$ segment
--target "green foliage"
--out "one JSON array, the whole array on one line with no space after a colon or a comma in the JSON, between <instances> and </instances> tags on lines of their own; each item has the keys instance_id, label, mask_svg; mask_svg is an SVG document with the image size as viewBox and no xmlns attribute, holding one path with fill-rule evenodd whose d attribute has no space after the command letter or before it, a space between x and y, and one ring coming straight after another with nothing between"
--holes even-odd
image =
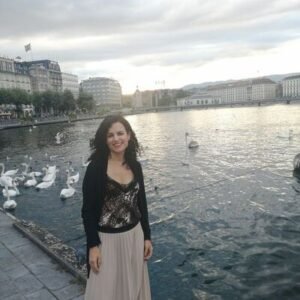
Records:
<instances>
[{"instance_id":1,"label":"green foliage","mask_svg":"<svg viewBox=\"0 0 300 300\"><path fill-rule=\"evenodd\" d=\"M21 105L22 104L32 104L30 96L26 91L20 89L14 88L16 89L0 89L0 104L14 104L17 106Z\"/></svg>"},{"instance_id":2,"label":"green foliage","mask_svg":"<svg viewBox=\"0 0 300 300\"><path fill-rule=\"evenodd\" d=\"M79 95L77 102L79 109L80 109L84 112L92 112L95 108L96 107L95 102L92 96L81 92Z\"/></svg>"},{"instance_id":3,"label":"green foliage","mask_svg":"<svg viewBox=\"0 0 300 300\"><path fill-rule=\"evenodd\" d=\"M36 115L50 114L51 115L68 114L76 110L77 104L75 99L71 91L66 90L62 93L52 91L48 90L44 92L35 92L30 94L23 90L19 89L0 89L0 104L12 104L16 105L16 112L19 116L22 111L21 106L23 104L30 104L34 105ZM94 102L91 96L83 96L80 100L80 104L84 107L86 111L91 111L95 108Z\"/></svg>"},{"instance_id":4,"label":"green foliage","mask_svg":"<svg viewBox=\"0 0 300 300\"><path fill-rule=\"evenodd\" d=\"M65 112L67 112L74 111L76 108L76 101L71 91L69 90L65 90L63 94L62 99L61 110Z\"/></svg>"}]
</instances>

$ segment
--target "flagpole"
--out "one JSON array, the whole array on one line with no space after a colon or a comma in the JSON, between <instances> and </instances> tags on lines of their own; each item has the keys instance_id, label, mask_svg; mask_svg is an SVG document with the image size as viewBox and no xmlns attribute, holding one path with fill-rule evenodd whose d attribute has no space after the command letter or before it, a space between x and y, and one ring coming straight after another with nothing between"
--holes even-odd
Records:
<instances>
[{"instance_id":1,"label":"flagpole","mask_svg":"<svg viewBox=\"0 0 300 300\"><path fill-rule=\"evenodd\" d=\"M33 61L33 57L32 52L31 43L30 43L26 45L24 45L24 46L26 54L26 61L27 59L27 52L30 51L31 51L30 55L31 57L31 61Z\"/></svg>"}]
</instances>

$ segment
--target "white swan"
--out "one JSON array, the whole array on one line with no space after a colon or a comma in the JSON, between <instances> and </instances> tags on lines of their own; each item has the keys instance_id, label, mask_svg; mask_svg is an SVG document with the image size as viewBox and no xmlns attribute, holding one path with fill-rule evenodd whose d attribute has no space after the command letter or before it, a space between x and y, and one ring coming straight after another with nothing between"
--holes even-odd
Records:
<instances>
[{"instance_id":1,"label":"white swan","mask_svg":"<svg viewBox=\"0 0 300 300\"><path fill-rule=\"evenodd\" d=\"M28 176L29 164L25 163L21 163L21 165L25 167L25 169L26 170L22 171L22 175L27 176Z\"/></svg>"},{"instance_id":2,"label":"white swan","mask_svg":"<svg viewBox=\"0 0 300 300\"><path fill-rule=\"evenodd\" d=\"M1 175L0 180L0 185L3 187L7 186L8 187L13 187L13 181L11 177L3 175Z\"/></svg>"},{"instance_id":3,"label":"white swan","mask_svg":"<svg viewBox=\"0 0 300 300\"><path fill-rule=\"evenodd\" d=\"M185 138L186 146L187 144L188 148L192 149L193 148L198 148L199 146L198 142L192 139L188 144L187 139L187 138L189 135L189 134L187 131L185 134Z\"/></svg>"},{"instance_id":4,"label":"white swan","mask_svg":"<svg viewBox=\"0 0 300 300\"><path fill-rule=\"evenodd\" d=\"M14 197L20 195L20 193L16 185L15 181L14 180L12 184L14 185L12 187L15 189L11 190L13 189L8 189L8 186L5 186L5 187L2 191L4 197L8 197L9 194L10 197Z\"/></svg>"},{"instance_id":5,"label":"white swan","mask_svg":"<svg viewBox=\"0 0 300 300\"><path fill-rule=\"evenodd\" d=\"M63 138L63 134L59 132L58 131L55 137L56 143L57 144L61 144L61 139Z\"/></svg>"},{"instance_id":6,"label":"white swan","mask_svg":"<svg viewBox=\"0 0 300 300\"><path fill-rule=\"evenodd\" d=\"M21 175L21 176L14 177L14 180L19 183L20 182L24 182L26 178L25 175Z\"/></svg>"},{"instance_id":7,"label":"white swan","mask_svg":"<svg viewBox=\"0 0 300 300\"><path fill-rule=\"evenodd\" d=\"M7 199L3 204L3 208L6 210L14 210L16 208L17 204L15 200L11 200L10 197L9 193L7 190ZM7 185L6 188L8 190Z\"/></svg>"},{"instance_id":8,"label":"white swan","mask_svg":"<svg viewBox=\"0 0 300 300\"><path fill-rule=\"evenodd\" d=\"M32 167L30 167L30 171L32 172L28 172L28 169L29 165L25 163L22 163L22 165L27 165L26 170L23 172L27 172L26 175L27 176L32 177L33 174L35 177L39 177L43 175L43 174L42 172L32 171Z\"/></svg>"},{"instance_id":9,"label":"white swan","mask_svg":"<svg viewBox=\"0 0 300 300\"><path fill-rule=\"evenodd\" d=\"M36 186L37 184L37 179L36 181L34 173L33 171L31 175L30 175L32 179L27 180L24 184L25 188L26 187Z\"/></svg>"},{"instance_id":10,"label":"white swan","mask_svg":"<svg viewBox=\"0 0 300 300\"><path fill-rule=\"evenodd\" d=\"M87 167L89 163L89 161L87 162L86 163L83 156L81 157L82 159L82 167Z\"/></svg>"},{"instance_id":11,"label":"white swan","mask_svg":"<svg viewBox=\"0 0 300 300\"><path fill-rule=\"evenodd\" d=\"M33 174L35 177L39 177L43 175L43 173L41 172L35 171L31 171L33 172L28 173L28 176L32 177Z\"/></svg>"},{"instance_id":12,"label":"white swan","mask_svg":"<svg viewBox=\"0 0 300 300\"><path fill-rule=\"evenodd\" d=\"M67 179L67 183L74 184L72 183L76 183L80 180L79 179L80 176L78 171L75 175L70 176L70 172L71 171L67 170L67 177L68 175Z\"/></svg>"},{"instance_id":13,"label":"white swan","mask_svg":"<svg viewBox=\"0 0 300 300\"><path fill-rule=\"evenodd\" d=\"M5 172L5 165L2 163L0 163L0 165L2 168L1 177L2 175L7 176L14 176L18 171L18 169L13 170L9 170Z\"/></svg>"},{"instance_id":14,"label":"white swan","mask_svg":"<svg viewBox=\"0 0 300 300\"><path fill-rule=\"evenodd\" d=\"M43 168L43 170L46 170L46 174L43 178L42 181L46 182L51 181L53 181L55 179L57 170L56 171L56 166L48 166L47 164L47 168Z\"/></svg>"},{"instance_id":15,"label":"white swan","mask_svg":"<svg viewBox=\"0 0 300 300\"><path fill-rule=\"evenodd\" d=\"M75 189L71 186L69 182L67 182L67 184L68 188L65 188L61 190L60 197L61 199L65 199L73 196L75 192Z\"/></svg>"},{"instance_id":16,"label":"white swan","mask_svg":"<svg viewBox=\"0 0 300 300\"><path fill-rule=\"evenodd\" d=\"M51 180L53 181L42 182L37 185L36 184L36 189L44 189L48 188L53 184L55 180Z\"/></svg>"},{"instance_id":17,"label":"white swan","mask_svg":"<svg viewBox=\"0 0 300 300\"><path fill-rule=\"evenodd\" d=\"M17 204L15 200L6 200L3 204L3 208L6 210L14 210L16 208Z\"/></svg>"},{"instance_id":18,"label":"white swan","mask_svg":"<svg viewBox=\"0 0 300 300\"><path fill-rule=\"evenodd\" d=\"M55 166L51 166L47 165L48 172L51 173L55 173L56 171L56 166L54 165Z\"/></svg>"}]
</instances>

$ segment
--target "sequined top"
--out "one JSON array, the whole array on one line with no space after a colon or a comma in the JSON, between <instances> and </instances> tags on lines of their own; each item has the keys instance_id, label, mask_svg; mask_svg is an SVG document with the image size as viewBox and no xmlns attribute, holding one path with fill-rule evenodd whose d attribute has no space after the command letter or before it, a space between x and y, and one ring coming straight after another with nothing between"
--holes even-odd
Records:
<instances>
[{"instance_id":1,"label":"sequined top","mask_svg":"<svg viewBox=\"0 0 300 300\"><path fill-rule=\"evenodd\" d=\"M125 229L136 225L139 221L141 217L140 211L138 207L138 199L139 183L134 178L129 184L121 184L113 179L107 175L107 181L106 194L99 221L100 231L104 231L111 232L112 229L120 229L124 228Z\"/></svg>"}]
</instances>

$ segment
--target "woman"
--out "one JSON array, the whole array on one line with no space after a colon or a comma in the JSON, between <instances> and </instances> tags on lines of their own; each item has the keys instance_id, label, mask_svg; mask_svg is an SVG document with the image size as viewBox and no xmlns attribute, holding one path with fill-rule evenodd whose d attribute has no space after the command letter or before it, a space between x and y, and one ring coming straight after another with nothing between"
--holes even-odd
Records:
<instances>
[{"instance_id":1,"label":"woman","mask_svg":"<svg viewBox=\"0 0 300 300\"><path fill-rule=\"evenodd\" d=\"M153 250L150 230L142 169L140 164L137 160L137 155L140 150L135 134L127 120L120 116L109 116L104 119L97 130L92 146L93 152L89 159L90 161L83 182L83 197L82 216L87 239L87 259L88 277L85 295L85 300L146 300L151 299L150 287L147 266L147 261L152 255Z\"/></svg>"}]
</instances>

